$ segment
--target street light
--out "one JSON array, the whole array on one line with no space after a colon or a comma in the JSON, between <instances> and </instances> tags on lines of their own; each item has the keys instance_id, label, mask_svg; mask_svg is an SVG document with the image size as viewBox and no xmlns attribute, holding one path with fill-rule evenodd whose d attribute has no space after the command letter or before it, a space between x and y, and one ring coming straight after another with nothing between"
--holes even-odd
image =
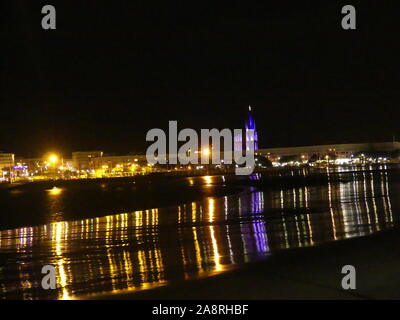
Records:
<instances>
[{"instance_id":1,"label":"street light","mask_svg":"<svg viewBox=\"0 0 400 320\"><path fill-rule=\"evenodd\" d=\"M52 170L49 170L52 172L53 178L55 178L57 174L57 168L56 164L59 162L59 158L58 155L54 154L50 154L48 157L48 161L50 165L51 166L53 167Z\"/></svg>"},{"instance_id":2,"label":"street light","mask_svg":"<svg viewBox=\"0 0 400 320\"><path fill-rule=\"evenodd\" d=\"M204 150L202 151L205 156L209 156L210 155L210 151L209 148L204 148L206 149L202 149Z\"/></svg>"},{"instance_id":3,"label":"street light","mask_svg":"<svg viewBox=\"0 0 400 320\"><path fill-rule=\"evenodd\" d=\"M55 165L58 161L58 156L54 154L51 154L48 159L51 164Z\"/></svg>"}]
</instances>

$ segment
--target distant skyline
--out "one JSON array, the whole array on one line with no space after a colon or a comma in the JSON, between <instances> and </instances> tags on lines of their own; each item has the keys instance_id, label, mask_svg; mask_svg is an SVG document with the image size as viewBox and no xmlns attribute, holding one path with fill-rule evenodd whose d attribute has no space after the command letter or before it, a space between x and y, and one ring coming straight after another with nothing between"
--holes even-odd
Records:
<instances>
[{"instance_id":1,"label":"distant skyline","mask_svg":"<svg viewBox=\"0 0 400 320\"><path fill-rule=\"evenodd\" d=\"M398 72L400 45L395 34L400 23L394 6L390 3L353 3L357 10L357 30L345 31L340 28L342 1L327 3L316 1L307 2L233 6L211 5L204 3L154 4L124 1L113 4L96 1L53 3L57 11L57 31L42 31L40 8L47 2L19 0L2 4L2 11L7 13L0 38L2 45L0 64L0 101L1 107L0 150L28 157L39 156L50 150L68 154L73 151L98 149L117 154L145 151L148 144L144 139L148 130L158 127L166 129L169 120L177 120L179 125L192 128L243 128L248 105L252 106L257 125L260 148L342 143L393 141L393 136L400 136L398 123L399 109L399 76Z\"/></svg>"}]
</instances>

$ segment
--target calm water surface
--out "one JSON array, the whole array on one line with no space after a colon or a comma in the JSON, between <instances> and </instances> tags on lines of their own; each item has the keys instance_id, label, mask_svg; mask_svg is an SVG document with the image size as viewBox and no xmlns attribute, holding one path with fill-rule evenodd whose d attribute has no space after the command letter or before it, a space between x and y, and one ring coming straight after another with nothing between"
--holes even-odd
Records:
<instances>
[{"instance_id":1,"label":"calm water surface","mask_svg":"<svg viewBox=\"0 0 400 320\"><path fill-rule=\"evenodd\" d=\"M52 204L48 208L51 218L50 223L0 231L0 298L35 299L68 299L95 294L140 290L162 285L168 285L181 280L207 276L241 266L245 263L267 258L271 252L282 249L317 245L325 242L370 234L399 223L400 213L399 180L392 178L399 174L399 170L389 170L384 166L372 168L338 168L339 174L346 178L346 182L331 182L317 186L305 186L265 191L249 186L238 194L216 197L206 197L201 200L178 205L131 212L116 213L79 220L63 220L63 198L68 188L56 188L42 191L41 198ZM47 264L55 265L57 272L57 290L41 290L41 267ZM224 176L205 176L203 177L183 178L189 187L196 186L206 189L225 184ZM256 174L251 179L266 179L262 175ZM296 174L309 174L300 170ZM335 174L328 171L327 175Z\"/></svg>"}]
</instances>

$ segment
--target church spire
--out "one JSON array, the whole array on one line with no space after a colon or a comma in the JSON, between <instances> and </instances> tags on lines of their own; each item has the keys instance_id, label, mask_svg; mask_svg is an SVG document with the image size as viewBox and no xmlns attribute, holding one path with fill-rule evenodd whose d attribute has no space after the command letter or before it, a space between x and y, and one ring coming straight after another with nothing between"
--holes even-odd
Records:
<instances>
[{"instance_id":1,"label":"church spire","mask_svg":"<svg viewBox=\"0 0 400 320\"><path fill-rule=\"evenodd\" d=\"M245 132L243 135L239 135L235 136L235 143L234 147L235 151L242 151L244 146L245 150L248 150L249 140L248 142L247 131L250 130L254 130L254 136L249 138L254 142L254 150L257 151L258 149L258 135L256 129L255 121L252 114L252 108L250 104L248 107L248 116L246 120L245 121Z\"/></svg>"}]
</instances>

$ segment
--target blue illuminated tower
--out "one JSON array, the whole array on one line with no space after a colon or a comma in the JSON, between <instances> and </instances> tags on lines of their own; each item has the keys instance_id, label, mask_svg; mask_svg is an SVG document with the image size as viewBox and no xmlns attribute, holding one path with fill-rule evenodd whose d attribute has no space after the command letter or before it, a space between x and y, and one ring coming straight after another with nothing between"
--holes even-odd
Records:
<instances>
[{"instance_id":1,"label":"blue illuminated tower","mask_svg":"<svg viewBox=\"0 0 400 320\"><path fill-rule=\"evenodd\" d=\"M253 117L252 112L251 106L249 106L249 109L248 118L245 124L246 133L247 133L247 130L254 130L254 137L251 138L254 138L254 151L257 151L258 149L258 134L257 134L255 121ZM248 141L246 140L246 145L247 150L248 152L247 144L248 146ZM247 134L246 137L247 140Z\"/></svg>"},{"instance_id":2,"label":"blue illuminated tower","mask_svg":"<svg viewBox=\"0 0 400 320\"><path fill-rule=\"evenodd\" d=\"M245 150L249 151L248 145L249 143L247 135L247 130L254 130L254 136L248 138L253 138L254 140L254 151L258 151L258 134L256 130L256 126L255 121L253 117L252 110L251 106L249 106L248 117L246 121L245 122L245 131L243 135L244 136L239 135L234 137L234 145L235 151L238 151Z\"/></svg>"}]
</instances>

